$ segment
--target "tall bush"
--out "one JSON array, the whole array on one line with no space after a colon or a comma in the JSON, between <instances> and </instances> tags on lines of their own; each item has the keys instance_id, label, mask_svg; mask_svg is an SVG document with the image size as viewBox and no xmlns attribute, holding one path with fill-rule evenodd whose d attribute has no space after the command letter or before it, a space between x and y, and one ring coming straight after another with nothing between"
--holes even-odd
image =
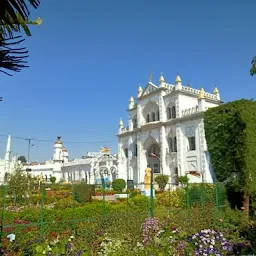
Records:
<instances>
[{"instance_id":1,"label":"tall bush","mask_svg":"<svg viewBox=\"0 0 256 256\"><path fill-rule=\"evenodd\" d=\"M211 158L211 162L215 172L217 180L226 184L226 188L230 191L239 192L243 195L243 201L244 207L248 213L249 211L249 199L256 190L256 107L256 101L243 99L228 103L215 108L212 108L206 111L204 120L205 128L205 133L209 152ZM237 202L238 206L241 202Z\"/></svg>"}]
</instances>

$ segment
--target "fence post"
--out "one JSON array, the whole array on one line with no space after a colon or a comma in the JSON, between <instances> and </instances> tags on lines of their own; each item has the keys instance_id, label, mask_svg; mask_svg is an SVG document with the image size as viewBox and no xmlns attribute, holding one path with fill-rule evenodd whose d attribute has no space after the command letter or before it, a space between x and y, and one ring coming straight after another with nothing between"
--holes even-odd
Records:
<instances>
[{"instance_id":1,"label":"fence post","mask_svg":"<svg viewBox=\"0 0 256 256\"><path fill-rule=\"evenodd\" d=\"M150 217L153 218L154 218L154 204L153 189L154 189L153 186L153 172L151 169L151 174L150 189Z\"/></svg>"},{"instance_id":2,"label":"fence post","mask_svg":"<svg viewBox=\"0 0 256 256\"><path fill-rule=\"evenodd\" d=\"M171 200L170 195L170 185L172 184L168 183L169 186L168 191L169 201L168 214L170 214L170 207L171 209L170 204Z\"/></svg>"},{"instance_id":3,"label":"fence post","mask_svg":"<svg viewBox=\"0 0 256 256\"><path fill-rule=\"evenodd\" d=\"M104 224L105 220L105 216L106 214L105 209L106 211L105 206L105 179L103 179L103 185L102 183L103 188L102 201L102 221Z\"/></svg>"},{"instance_id":4,"label":"fence post","mask_svg":"<svg viewBox=\"0 0 256 256\"><path fill-rule=\"evenodd\" d=\"M219 201L218 188L218 183L216 183L215 188L215 196L216 206L218 210L219 208Z\"/></svg>"},{"instance_id":5,"label":"fence post","mask_svg":"<svg viewBox=\"0 0 256 256\"><path fill-rule=\"evenodd\" d=\"M42 192L41 205L41 209L40 224L40 236L42 236L43 235L44 221L43 222L44 214L44 204L45 190L44 185L41 185Z\"/></svg>"},{"instance_id":6,"label":"fence post","mask_svg":"<svg viewBox=\"0 0 256 256\"><path fill-rule=\"evenodd\" d=\"M75 213L74 215L75 209L75 199L76 201L75 197L74 184L73 182L71 183L72 189L73 202L72 207L72 227L74 231L75 229L75 219L74 217Z\"/></svg>"},{"instance_id":7,"label":"fence post","mask_svg":"<svg viewBox=\"0 0 256 256\"><path fill-rule=\"evenodd\" d=\"M186 193L186 202L187 214L187 218L189 221L190 213L190 205L189 190L189 185L187 184L185 189Z\"/></svg>"},{"instance_id":8,"label":"fence post","mask_svg":"<svg viewBox=\"0 0 256 256\"><path fill-rule=\"evenodd\" d=\"M2 187L2 210L1 219L0 234L0 244L2 244L2 234L3 232L4 218L5 202L6 194L6 188L3 184Z\"/></svg>"}]
</instances>

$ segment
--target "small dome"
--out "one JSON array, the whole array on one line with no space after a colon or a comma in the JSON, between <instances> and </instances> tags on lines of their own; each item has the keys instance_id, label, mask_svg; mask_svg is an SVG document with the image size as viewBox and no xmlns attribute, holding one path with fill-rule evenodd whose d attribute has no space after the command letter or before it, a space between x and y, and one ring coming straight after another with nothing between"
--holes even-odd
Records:
<instances>
[{"instance_id":1,"label":"small dome","mask_svg":"<svg viewBox=\"0 0 256 256\"><path fill-rule=\"evenodd\" d=\"M138 91L138 93L141 93L143 90L141 86L139 86Z\"/></svg>"},{"instance_id":2,"label":"small dome","mask_svg":"<svg viewBox=\"0 0 256 256\"><path fill-rule=\"evenodd\" d=\"M199 94L198 99L204 99L205 97L205 92L203 88L201 88Z\"/></svg>"},{"instance_id":3,"label":"small dome","mask_svg":"<svg viewBox=\"0 0 256 256\"><path fill-rule=\"evenodd\" d=\"M62 150L62 152L67 152L67 149L64 147Z\"/></svg>"},{"instance_id":4,"label":"small dome","mask_svg":"<svg viewBox=\"0 0 256 256\"><path fill-rule=\"evenodd\" d=\"M162 72L159 80L160 84L161 82L165 82L165 80L163 74Z\"/></svg>"},{"instance_id":5,"label":"small dome","mask_svg":"<svg viewBox=\"0 0 256 256\"><path fill-rule=\"evenodd\" d=\"M132 97L130 97L130 102L134 102L134 98Z\"/></svg>"},{"instance_id":6,"label":"small dome","mask_svg":"<svg viewBox=\"0 0 256 256\"><path fill-rule=\"evenodd\" d=\"M61 137L62 136L58 136L57 139L58 140L54 143L57 144L62 144Z\"/></svg>"},{"instance_id":7,"label":"small dome","mask_svg":"<svg viewBox=\"0 0 256 256\"><path fill-rule=\"evenodd\" d=\"M218 94L219 92L218 88L216 86L214 89L214 94Z\"/></svg>"},{"instance_id":8,"label":"small dome","mask_svg":"<svg viewBox=\"0 0 256 256\"><path fill-rule=\"evenodd\" d=\"M179 75L177 75L175 82L177 83L181 83L181 79Z\"/></svg>"}]
</instances>

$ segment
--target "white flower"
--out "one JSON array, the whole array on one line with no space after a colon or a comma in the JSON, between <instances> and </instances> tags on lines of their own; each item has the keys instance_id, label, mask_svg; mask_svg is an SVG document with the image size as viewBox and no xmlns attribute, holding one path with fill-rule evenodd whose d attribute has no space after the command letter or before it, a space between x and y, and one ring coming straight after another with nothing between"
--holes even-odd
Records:
<instances>
[{"instance_id":1,"label":"white flower","mask_svg":"<svg viewBox=\"0 0 256 256\"><path fill-rule=\"evenodd\" d=\"M51 251L52 249L48 244L48 250Z\"/></svg>"},{"instance_id":2,"label":"white flower","mask_svg":"<svg viewBox=\"0 0 256 256\"><path fill-rule=\"evenodd\" d=\"M74 239L75 238L72 234L70 237L70 239Z\"/></svg>"}]
</instances>

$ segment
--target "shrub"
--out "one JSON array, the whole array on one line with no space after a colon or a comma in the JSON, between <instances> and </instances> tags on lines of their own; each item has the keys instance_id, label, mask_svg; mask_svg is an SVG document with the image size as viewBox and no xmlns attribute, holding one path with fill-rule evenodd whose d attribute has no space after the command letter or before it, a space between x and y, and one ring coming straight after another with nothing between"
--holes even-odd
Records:
<instances>
[{"instance_id":1,"label":"shrub","mask_svg":"<svg viewBox=\"0 0 256 256\"><path fill-rule=\"evenodd\" d=\"M141 210L144 210L142 211L147 212L149 210L150 206L150 201L149 197L147 197L142 195L138 195L134 197L128 199L129 204L132 205L133 205Z\"/></svg>"},{"instance_id":2,"label":"shrub","mask_svg":"<svg viewBox=\"0 0 256 256\"><path fill-rule=\"evenodd\" d=\"M186 194L184 189L180 188L177 189L173 191L170 191L162 193L156 194L156 204L159 205L163 206L167 206L171 208L181 208L185 207L186 201Z\"/></svg>"},{"instance_id":3,"label":"shrub","mask_svg":"<svg viewBox=\"0 0 256 256\"><path fill-rule=\"evenodd\" d=\"M53 185L56 181L56 177L55 176L51 176L50 179L50 180Z\"/></svg>"},{"instance_id":4,"label":"shrub","mask_svg":"<svg viewBox=\"0 0 256 256\"><path fill-rule=\"evenodd\" d=\"M168 182L169 178L169 176L167 175L160 175L156 176L155 180L157 183L161 191L162 189L162 192L165 188Z\"/></svg>"},{"instance_id":5,"label":"shrub","mask_svg":"<svg viewBox=\"0 0 256 256\"><path fill-rule=\"evenodd\" d=\"M77 184L73 185L73 192L74 200L75 200L80 203L84 203L90 201L91 201L92 194L92 190L93 186L85 183L79 183L81 184Z\"/></svg>"},{"instance_id":6,"label":"shrub","mask_svg":"<svg viewBox=\"0 0 256 256\"><path fill-rule=\"evenodd\" d=\"M125 188L126 184L125 180L121 179L117 179L113 181L112 184L112 188L116 191L121 191Z\"/></svg>"},{"instance_id":7,"label":"shrub","mask_svg":"<svg viewBox=\"0 0 256 256\"><path fill-rule=\"evenodd\" d=\"M178 176L176 180L179 184L180 182L183 186L188 184L189 178L186 176L180 176L179 177Z\"/></svg>"}]
</instances>

